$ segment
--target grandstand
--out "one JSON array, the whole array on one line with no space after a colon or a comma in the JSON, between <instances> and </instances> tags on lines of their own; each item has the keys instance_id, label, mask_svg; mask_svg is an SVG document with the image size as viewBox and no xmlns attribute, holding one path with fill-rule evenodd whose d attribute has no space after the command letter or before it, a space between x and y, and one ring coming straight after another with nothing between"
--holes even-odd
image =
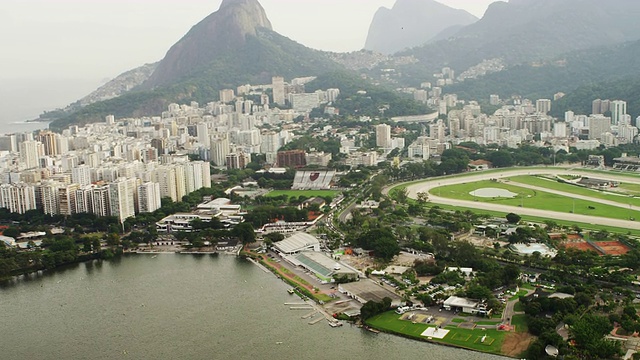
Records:
<instances>
[{"instance_id":1,"label":"grandstand","mask_svg":"<svg viewBox=\"0 0 640 360\"><path fill-rule=\"evenodd\" d=\"M330 189L332 181L335 175L335 171L312 171L298 171L296 172L292 188L294 190L323 190Z\"/></svg>"}]
</instances>

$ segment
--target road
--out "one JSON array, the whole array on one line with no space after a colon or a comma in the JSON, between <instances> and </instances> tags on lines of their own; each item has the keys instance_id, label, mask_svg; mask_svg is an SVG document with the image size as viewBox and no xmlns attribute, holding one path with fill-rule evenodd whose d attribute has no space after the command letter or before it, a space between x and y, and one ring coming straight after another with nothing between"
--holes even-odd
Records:
<instances>
[{"instance_id":1,"label":"road","mask_svg":"<svg viewBox=\"0 0 640 360\"><path fill-rule=\"evenodd\" d=\"M517 214L568 221L640 230L640 222L625 220L595 217L584 215L512 206L446 198L435 195L431 190L436 187L466 183L524 175L553 175L582 174L603 179L629 183L640 184L640 177L636 178L622 175L590 172L582 169L550 167L549 168L513 169L507 169L497 172L480 172L469 175L432 178L419 183L407 185L408 197L415 199L420 192L429 192L429 201L432 203L508 213L512 212ZM594 198L589 198L590 201L606 204L606 200ZM578 197L573 194L568 194L572 197ZM544 191L550 192L546 188Z\"/></svg>"}]
</instances>

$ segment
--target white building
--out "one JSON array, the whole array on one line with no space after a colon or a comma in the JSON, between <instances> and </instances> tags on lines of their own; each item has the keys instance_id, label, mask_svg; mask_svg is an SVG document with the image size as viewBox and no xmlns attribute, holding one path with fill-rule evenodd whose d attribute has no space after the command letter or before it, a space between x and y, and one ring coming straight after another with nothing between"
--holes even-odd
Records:
<instances>
[{"instance_id":1,"label":"white building","mask_svg":"<svg viewBox=\"0 0 640 360\"><path fill-rule=\"evenodd\" d=\"M160 185L154 182L147 182L138 186L137 190L138 194L137 201L137 209L139 213L149 213L155 211L161 207Z\"/></svg>"},{"instance_id":2,"label":"white building","mask_svg":"<svg viewBox=\"0 0 640 360\"><path fill-rule=\"evenodd\" d=\"M0 185L0 207L8 209L10 212L23 214L27 211L36 209L35 187L24 183L19 183L17 184L4 184Z\"/></svg>"},{"instance_id":3,"label":"white building","mask_svg":"<svg viewBox=\"0 0 640 360\"><path fill-rule=\"evenodd\" d=\"M284 78L282 77L272 77L273 102L279 105L285 105L285 89Z\"/></svg>"},{"instance_id":4,"label":"white building","mask_svg":"<svg viewBox=\"0 0 640 360\"><path fill-rule=\"evenodd\" d=\"M313 236L309 234L301 232L298 232L293 234L285 239L281 241L277 242L273 245L276 251L283 254L296 254L305 251L320 251L320 247L319 240Z\"/></svg>"},{"instance_id":5,"label":"white building","mask_svg":"<svg viewBox=\"0 0 640 360\"><path fill-rule=\"evenodd\" d=\"M121 178L116 181L109 184L109 200L111 215L117 217L122 222L128 218L135 216L135 205L136 179L129 179Z\"/></svg>"},{"instance_id":6,"label":"white building","mask_svg":"<svg viewBox=\"0 0 640 360\"><path fill-rule=\"evenodd\" d=\"M376 146L383 148L391 148L391 129L390 125L384 124L376 125Z\"/></svg>"},{"instance_id":7,"label":"white building","mask_svg":"<svg viewBox=\"0 0 640 360\"><path fill-rule=\"evenodd\" d=\"M91 175L92 171L91 167L85 165L81 165L77 167L74 167L71 171L71 178L72 182L78 184L81 186L91 185L92 181Z\"/></svg>"}]
</instances>

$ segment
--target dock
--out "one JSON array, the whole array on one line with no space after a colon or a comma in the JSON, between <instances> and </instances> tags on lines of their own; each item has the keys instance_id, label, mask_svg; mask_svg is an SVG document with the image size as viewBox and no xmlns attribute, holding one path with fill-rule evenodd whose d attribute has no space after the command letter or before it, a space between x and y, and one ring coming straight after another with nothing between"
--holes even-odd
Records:
<instances>
[{"instance_id":1,"label":"dock","mask_svg":"<svg viewBox=\"0 0 640 360\"><path fill-rule=\"evenodd\" d=\"M325 317L321 316L322 317L319 317L309 322L309 325L313 325L323 320L325 320Z\"/></svg>"},{"instance_id":2,"label":"dock","mask_svg":"<svg viewBox=\"0 0 640 360\"><path fill-rule=\"evenodd\" d=\"M285 303L284 304L284 305L295 306L308 306L308 304L306 303L297 303L291 302L287 302Z\"/></svg>"},{"instance_id":3,"label":"dock","mask_svg":"<svg viewBox=\"0 0 640 360\"><path fill-rule=\"evenodd\" d=\"M293 306L295 307L290 307L290 310L312 310L315 308L307 306L302 307L304 306Z\"/></svg>"},{"instance_id":4,"label":"dock","mask_svg":"<svg viewBox=\"0 0 640 360\"><path fill-rule=\"evenodd\" d=\"M316 310L313 311L301 317L302 319L306 319L312 317L319 312Z\"/></svg>"}]
</instances>

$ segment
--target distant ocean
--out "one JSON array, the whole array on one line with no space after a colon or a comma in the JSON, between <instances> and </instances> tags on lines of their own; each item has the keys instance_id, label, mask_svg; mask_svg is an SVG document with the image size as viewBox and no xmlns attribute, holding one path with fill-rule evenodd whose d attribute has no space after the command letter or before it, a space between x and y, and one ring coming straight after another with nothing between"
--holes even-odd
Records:
<instances>
[{"instance_id":1,"label":"distant ocean","mask_svg":"<svg viewBox=\"0 0 640 360\"><path fill-rule=\"evenodd\" d=\"M61 108L89 94L101 84L99 80L57 79L0 79L0 134L30 131L48 127L48 123L33 123L25 121L35 119L45 111Z\"/></svg>"}]
</instances>

